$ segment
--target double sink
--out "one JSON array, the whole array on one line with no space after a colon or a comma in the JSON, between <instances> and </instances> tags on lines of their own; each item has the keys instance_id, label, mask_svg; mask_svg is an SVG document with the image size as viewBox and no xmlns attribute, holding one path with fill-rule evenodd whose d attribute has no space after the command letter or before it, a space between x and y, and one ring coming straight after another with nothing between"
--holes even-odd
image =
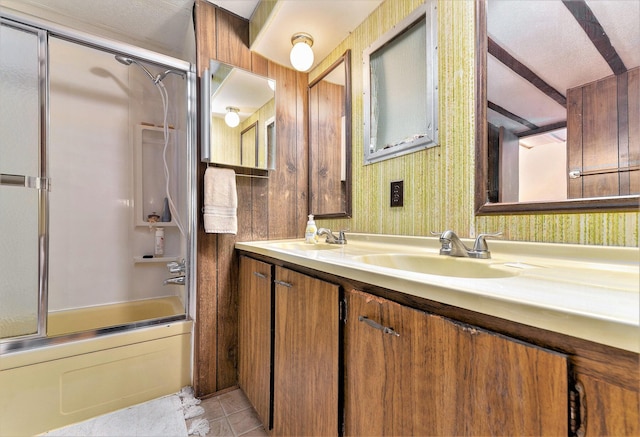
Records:
<instances>
[{"instance_id":1,"label":"double sink","mask_svg":"<svg viewBox=\"0 0 640 437\"><path fill-rule=\"evenodd\" d=\"M501 262L495 262L491 260L485 260L445 256L434 253L425 253L417 254L397 253L381 253L350 256L351 261L377 267L387 268L416 273L451 277L470 278L503 278L517 275L519 270ZM310 244L296 241L296 242L273 243L273 247L286 250L309 252L313 251L340 250L344 251L346 246L326 243Z\"/></svg>"},{"instance_id":2,"label":"double sink","mask_svg":"<svg viewBox=\"0 0 640 437\"><path fill-rule=\"evenodd\" d=\"M327 274L458 307L640 353L639 331L640 273L638 248L593 246L569 244L536 243L493 240L488 243L491 259L476 259L439 255L442 244L438 238L348 233L347 244L306 244L303 239L247 242L236 242L236 248L245 253L265 256L277 263L292 267L299 266ZM465 245L472 246L473 240L465 240Z\"/></svg>"}]
</instances>

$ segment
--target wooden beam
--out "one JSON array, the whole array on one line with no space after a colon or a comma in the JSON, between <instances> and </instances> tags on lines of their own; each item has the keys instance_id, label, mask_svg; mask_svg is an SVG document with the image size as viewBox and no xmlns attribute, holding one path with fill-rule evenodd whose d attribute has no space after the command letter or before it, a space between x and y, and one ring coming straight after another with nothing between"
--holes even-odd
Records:
<instances>
[{"instance_id":1,"label":"wooden beam","mask_svg":"<svg viewBox=\"0 0 640 437\"><path fill-rule=\"evenodd\" d=\"M626 67L613 46L607 34L589 7L584 0L563 0L564 4L578 22L599 52L606 61L615 75L619 75L627 71Z\"/></svg>"},{"instance_id":2,"label":"wooden beam","mask_svg":"<svg viewBox=\"0 0 640 437\"><path fill-rule=\"evenodd\" d=\"M552 131L567 127L567 121L562 121L560 122L554 123L526 131L520 132L515 135L520 138Z\"/></svg>"},{"instance_id":3,"label":"wooden beam","mask_svg":"<svg viewBox=\"0 0 640 437\"><path fill-rule=\"evenodd\" d=\"M492 110L518 123L527 127L532 130L534 129L538 129L538 126L532 123L527 120L522 118L515 114L514 114L500 106L492 102L488 101L487 103L487 107Z\"/></svg>"},{"instance_id":4,"label":"wooden beam","mask_svg":"<svg viewBox=\"0 0 640 437\"><path fill-rule=\"evenodd\" d=\"M490 38L488 38L488 53L495 57L499 61L519 75L528 81L542 92L565 108L566 108L566 97L561 93L546 82L530 69L515 58L497 43Z\"/></svg>"}]
</instances>

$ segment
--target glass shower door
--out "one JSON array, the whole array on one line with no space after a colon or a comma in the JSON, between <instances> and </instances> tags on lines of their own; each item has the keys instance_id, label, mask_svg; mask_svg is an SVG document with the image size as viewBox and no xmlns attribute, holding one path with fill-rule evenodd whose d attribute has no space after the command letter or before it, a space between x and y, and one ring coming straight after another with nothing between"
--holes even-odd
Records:
<instances>
[{"instance_id":1,"label":"glass shower door","mask_svg":"<svg viewBox=\"0 0 640 437\"><path fill-rule=\"evenodd\" d=\"M3 20L0 23L0 339L45 333L44 318L39 316L43 312L46 281L44 262L46 218L46 196L47 184L44 161L45 65L45 35L37 30Z\"/></svg>"}]
</instances>

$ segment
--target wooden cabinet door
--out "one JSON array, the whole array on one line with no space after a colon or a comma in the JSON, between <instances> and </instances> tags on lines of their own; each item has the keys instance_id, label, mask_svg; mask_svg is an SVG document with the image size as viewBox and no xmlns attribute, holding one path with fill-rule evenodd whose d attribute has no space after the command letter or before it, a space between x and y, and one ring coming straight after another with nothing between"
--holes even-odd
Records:
<instances>
[{"instance_id":1,"label":"wooden cabinet door","mask_svg":"<svg viewBox=\"0 0 640 437\"><path fill-rule=\"evenodd\" d=\"M345 330L345 435L568 435L568 373L566 356L409 308L359 291L347 292L347 319ZM383 329L374 329L376 324Z\"/></svg>"},{"instance_id":2,"label":"wooden cabinet door","mask_svg":"<svg viewBox=\"0 0 640 437\"><path fill-rule=\"evenodd\" d=\"M439 412L437 435L521 435L552 436L569 435L568 401L569 383L568 358L564 355L470 326L453 322L441 317L430 333L432 340L439 342L439 353L444 357L437 367L435 383L438 387L435 409Z\"/></svg>"},{"instance_id":3,"label":"wooden cabinet door","mask_svg":"<svg viewBox=\"0 0 640 437\"><path fill-rule=\"evenodd\" d=\"M583 428L587 436L640 436L640 386L636 383L635 387L623 388L617 385L601 381L594 377L584 374L578 376L578 381L583 385L586 402L584 413L586 417L582 420Z\"/></svg>"},{"instance_id":4,"label":"wooden cabinet door","mask_svg":"<svg viewBox=\"0 0 640 437\"><path fill-rule=\"evenodd\" d=\"M275 288L274 427L274 435L316 435L329 436L338 434L338 386L339 330L339 287L335 285L277 266Z\"/></svg>"},{"instance_id":5,"label":"wooden cabinet door","mask_svg":"<svg viewBox=\"0 0 640 437\"><path fill-rule=\"evenodd\" d=\"M437 411L433 409L435 393L431 382L435 378L434 367L437 351L436 344L429 341L428 337L434 318L424 313L372 295L357 291L346 292L347 313L344 331L344 372L345 376L344 409L344 435L362 436L405 435L434 435Z\"/></svg>"},{"instance_id":6,"label":"wooden cabinet door","mask_svg":"<svg viewBox=\"0 0 640 437\"><path fill-rule=\"evenodd\" d=\"M252 404L266 427L271 427L272 359L271 355L272 313L272 297L271 288L272 280L271 265L241 255L239 267L238 302L239 321L238 330L238 383Z\"/></svg>"}]
</instances>

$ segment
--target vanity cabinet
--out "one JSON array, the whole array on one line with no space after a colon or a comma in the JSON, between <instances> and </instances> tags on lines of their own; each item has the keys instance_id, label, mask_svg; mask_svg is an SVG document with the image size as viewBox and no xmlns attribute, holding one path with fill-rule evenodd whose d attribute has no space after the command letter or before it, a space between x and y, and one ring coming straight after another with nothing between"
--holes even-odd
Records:
<instances>
[{"instance_id":1,"label":"vanity cabinet","mask_svg":"<svg viewBox=\"0 0 640 437\"><path fill-rule=\"evenodd\" d=\"M239 313L238 382L267 428L272 430L273 435L338 435L339 345L339 286L241 255L239 266L239 286L238 295Z\"/></svg>"},{"instance_id":2,"label":"vanity cabinet","mask_svg":"<svg viewBox=\"0 0 640 437\"><path fill-rule=\"evenodd\" d=\"M276 265L275 294L274 368L274 435L316 435L329 436L338 434L339 342L339 286L280 267Z\"/></svg>"},{"instance_id":3,"label":"vanity cabinet","mask_svg":"<svg viewBox=\"0 0 640 437\"><path fill-rule=\"evenodd\" d=\"M272 390L272 353L271 349L272 341L272 265L267 263L246 257L240 257L239 269L238 302L238 383L257 412L265 427L270 427L272 420L271 410Z\"/></svg>"},{"instance_id":4,"label":"vanity cabinet","mask_svg":"<svg viewBox=\"0 0 640 437\"><path fill-rule=\"evenodd\" d=\"M640 435L640 408L639 355L626 351L419 298L379 287L258 255L262 261L245 256L240 256L239 305L239 383L273 435L568 435L573 436Z\"/></svg>"},{"instance_id":5,"label":"vanity cabinet","mask_svg":"<svg viewBox=\"0 0 640 437\"><path fill-rule=\"evenodd\" d=\"M568 364L566 356L435 315L416 310L370 294L354 290L346 293L347 318L344 331L345 369L344 435L568 435Z\"/></svg>"}]
</instances>

